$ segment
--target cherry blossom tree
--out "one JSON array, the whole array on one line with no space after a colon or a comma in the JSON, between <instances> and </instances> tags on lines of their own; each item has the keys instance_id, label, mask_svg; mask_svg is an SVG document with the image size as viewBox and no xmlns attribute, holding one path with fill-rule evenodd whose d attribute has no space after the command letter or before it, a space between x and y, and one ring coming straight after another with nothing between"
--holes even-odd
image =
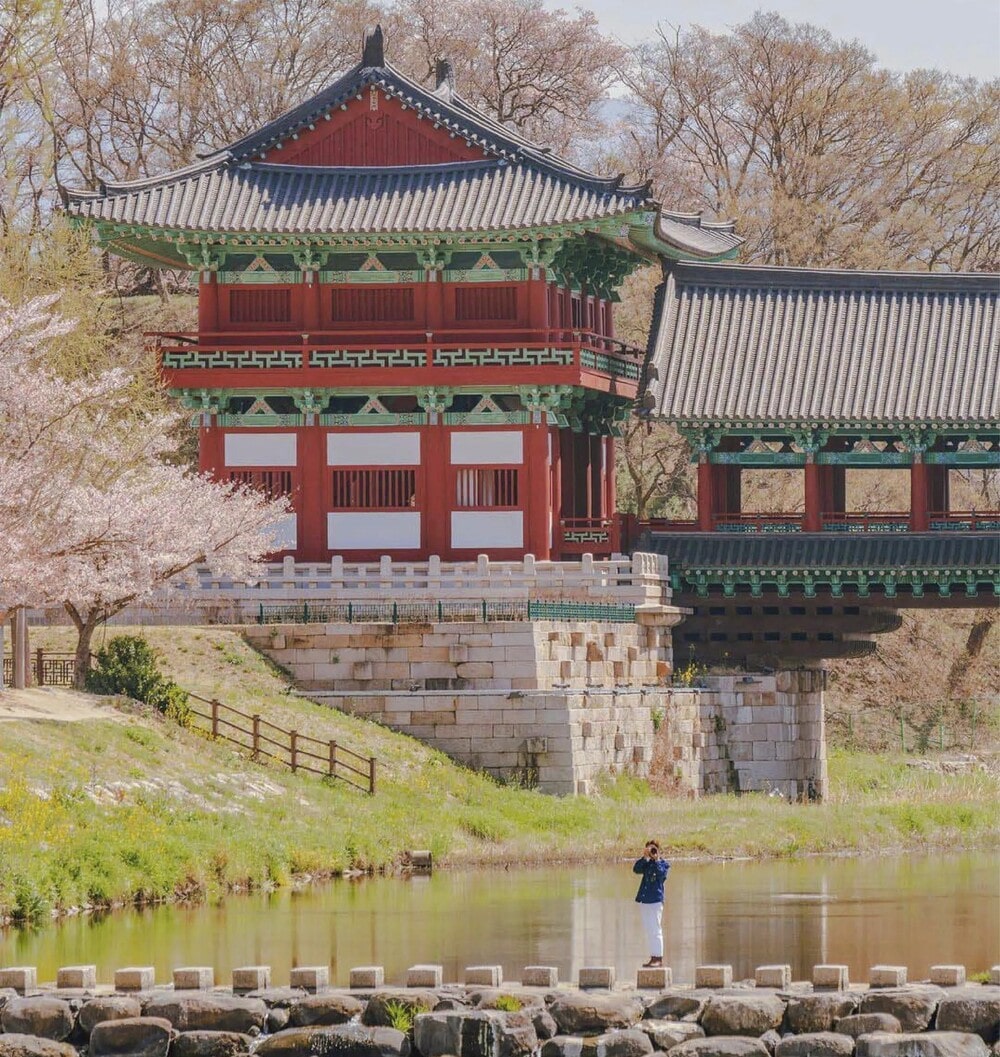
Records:
<instances>
[{"instance_id":1,"label":"cherry blossom tree","mask_svg":"<svg viewBox=\"0 0 1000 1057\"><path fill-rule=\"evenodd\" d=\"M115 369L67 380L54 371L46 355L74 326L54 313L55 296L35 298L17 307L0 300L0 620L18 607L63 605L78 629L77 682L81 686L88 669L93 631L104 621L133 602L170 589L204 562L217 574L253 580L265 555L274 548L273 531L288 512L285 500L274 501L253 490L212 481L167 461L178 446L170 431L176 416L133 409L133 380L127 370Z\"/></svg>"}]
</instances>

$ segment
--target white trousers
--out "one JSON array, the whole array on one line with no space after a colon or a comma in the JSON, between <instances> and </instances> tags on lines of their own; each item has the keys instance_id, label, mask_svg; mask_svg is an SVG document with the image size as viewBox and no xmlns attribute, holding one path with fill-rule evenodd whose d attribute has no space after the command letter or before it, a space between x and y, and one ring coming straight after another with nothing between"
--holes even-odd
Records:
<instances>
[{"instance_id":1,"label":"white trousers","mask_svg":"<svg viewBox=\"0 0 1000 1057\"><path fill-rule=\"evenodd\" d=\"M663 952L662 919L663 902L655 903L640 903L639 906L643 925L648 939L650 956L662 958Z\"/></svg>"}]
</instances>

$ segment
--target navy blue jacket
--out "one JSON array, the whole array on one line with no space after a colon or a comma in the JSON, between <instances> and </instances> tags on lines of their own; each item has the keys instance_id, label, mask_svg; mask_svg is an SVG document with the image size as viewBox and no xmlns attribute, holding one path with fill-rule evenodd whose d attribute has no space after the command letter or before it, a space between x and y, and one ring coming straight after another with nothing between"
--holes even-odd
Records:
<instances>
[{"instance_id":1,"label":"navy blue jacket","mask_svg":"<svg viewBox=\"0 0 1000 1057\"><path fill-rule=\"evenodd\" d=\"M637 903L660 903L664 901L664 884L670 864L661 858L653 860L642 857L636 861L633 867L633 872L643 876L635 899Z\"/></svg>"}]
</instances>

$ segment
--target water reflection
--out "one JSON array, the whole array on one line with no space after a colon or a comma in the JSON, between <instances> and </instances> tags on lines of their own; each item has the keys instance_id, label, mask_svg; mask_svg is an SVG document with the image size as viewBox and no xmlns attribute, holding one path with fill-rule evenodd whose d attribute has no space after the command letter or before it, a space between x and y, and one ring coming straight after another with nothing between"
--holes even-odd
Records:
<instances>
[{"instance_id":1,"label":"water reflection","mask_svg":"<svg viewBox=\"0 0 1000 1057\"><path fill-rule=\"evenodd\" d=\"M383 964L389 980L400 982L409 964L442 963L446 979L459 980L466 965L499 962L512 980L526 964L556 965L562 979L572 979L582 965L615 965L622 980L628 980L647 953L633 897L636 882L627 863L621 865L450 872L408 879L342 880L310 890L234 897L221 906L167 907L74 919L35 932L0 932L0 965L38 965L41 979L52 980L59 966L96 962L100 980L109 982L116 966L153 963L162 982L177 965L213 965L223 983L234 965L271 964L276 982L283 982L291 965L330 964L332 978L343 984L352 965ZM758 863L675 864L668 879L664 922L666 958L679 982L691 982L696 964L729 961L737 978L751 976L756 965L789 962L797 978L807 977L814 962L848 963L853 979L864 980L871 964L907 964L912 979L926 976L931 963L965 963L972 972L1000 962L1000 854L972 853L967 855Z\"/></svg>"}]
</instances>

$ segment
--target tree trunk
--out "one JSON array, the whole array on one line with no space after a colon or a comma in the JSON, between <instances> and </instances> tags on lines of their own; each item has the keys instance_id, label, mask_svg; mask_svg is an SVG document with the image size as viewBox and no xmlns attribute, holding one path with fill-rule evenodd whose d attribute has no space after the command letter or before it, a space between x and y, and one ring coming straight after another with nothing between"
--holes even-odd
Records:
<instances>
[{"instance_id":1,"label":"tree trunk","mask_svg":"<svg viewBox=\"0 0 1000 1057\"><path fill-rule=\"evenodd\" d=\"M78 639L75 651L74 688L78 690L85 690L87 674L90 670L92 655L92 638L97 627L107 618L107 614L100 608L87 611L84 617L72 604L67 602L65 607L78 632Z\"/></svg>"},{"instance_id":2,"label":"tree trunk","mask_svg":"<svg viewBox=\"0 0 1000 1057\"><path fill-rule=\"evenodd\" d=\"M90 670L92 657L92 638L99 622L95 614L88 614L88 618L80 629L75 655L74 687L79 690L85 689L87 674Z\"/></svg>"}]
</instances>

